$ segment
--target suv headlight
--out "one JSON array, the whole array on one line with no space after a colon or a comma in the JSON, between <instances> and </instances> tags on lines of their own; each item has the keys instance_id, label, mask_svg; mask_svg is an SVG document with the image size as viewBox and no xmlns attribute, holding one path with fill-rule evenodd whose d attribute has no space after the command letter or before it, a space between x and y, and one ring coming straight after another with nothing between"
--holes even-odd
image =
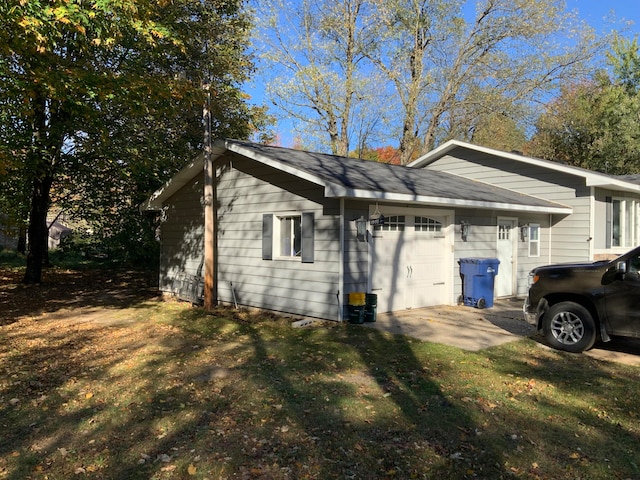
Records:
<instances>
[{"instance_id":1,"label":"suv headlight","mask_svg":"<svg viewBox=\"0 0 640 480\"><path fill-rule=\"evenodd\" d=\"M529 273L528 278L528 288L529 288L539 280L539 276L532 271L532 272Z\"/></svg>"}]
</instances>

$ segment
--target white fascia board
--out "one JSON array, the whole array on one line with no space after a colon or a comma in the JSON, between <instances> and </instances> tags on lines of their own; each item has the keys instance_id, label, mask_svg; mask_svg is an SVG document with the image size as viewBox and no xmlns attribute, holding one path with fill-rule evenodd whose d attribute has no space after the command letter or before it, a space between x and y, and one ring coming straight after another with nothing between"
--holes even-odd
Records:
<instances>
[{"instance_id":1,"label":"white fascia board","mask_svg":"<svg viewBox=\"0 0 640 480\"><path fill-rule=\"evenodd\" d=\"M228 150L256 161L281 171L292 175L323 187L327 188L331 185L318 177L307 172L299 169L291 165L286 163L255 152L231 141L225 143Z\"/></svg>"},{"instance_id":2,"label":"white fascia board","mask_svg":"<svg viewBox=\"0 0 640 480\"><path fill-rule=\"evenodd\" d=\"M149 210L160 210L164 201L185 185L199 172L203 170L204 155L200 154L192 161L182 169L161 187L157 190L144 202L140 206L140 211Z\"/></svg>"},{"instance_id":3,"label":"white fascia board","mask_svg":"<svg viewBox=\"0 0 640 480\"><path fill-rule=\"evenodd\" d=\"M451 150L459 146L473 149L477 146L469 144L455 140L451 140L446 142L438 147L415 160L407 165L409 167L413 167L418 168L433 162L434 161L444 155Z\"/></svg>"},{"instance_id":4,"label":"white fascia board","mask_svg":"<svg viewBox=\"0 0 640 480\"><path fill-rule=\"evenodd\" d=\"M497 202L479 201L440 197L421 195L413 195L375 191L352 189L339 188L337 189L325 189L325 195L329 197L366 199L381 200L393 202L404 202L434 205L441 205L483 209L495 209L511 211L538 213L569 214L573 214L573 208L566 206L550 207Z\"/></svg>"},{"instance_id":5,"label":"white fascia board","mask_svg":"<svg viewBox=\"0 0 640 480\"><path fill-rule=\"evenodd\" d=\"M165 200L173 195L181 188L191 181L197 174L203 172L204 164L204 153L200 153L188 164L184 167L160 188L153 193L147 200L140 205L140 210L161 210ZM227 149L223 140L217 140L212 144L211 153L212 162L214 161L224 153Z\"/></svg>"},{"instance_id":6,"label":"white fascia board","mask_svg":"<svg viewBox=\"0 0 640 480\"><path fill-rule=\"evenodd\" d=\"M630 192L636 193L640 193L640 185L629 182L622 180L618 180L610 177L596 176L595 175L587 178L586 185L592 187L608 188L612 190Z\"/></svg>"}]
</instances>

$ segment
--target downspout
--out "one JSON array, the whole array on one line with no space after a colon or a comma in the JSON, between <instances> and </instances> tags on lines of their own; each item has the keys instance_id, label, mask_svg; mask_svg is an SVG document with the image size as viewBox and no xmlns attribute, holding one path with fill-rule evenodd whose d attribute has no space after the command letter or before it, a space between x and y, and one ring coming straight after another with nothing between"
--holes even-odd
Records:
<instances>
[{"instance_id":1,"label":"downspout","mask_svg":"<svg viewBox=\"0 0 640 480\"><path fill-rule=\"evenodd\" d=\"M589 243L588 248L589 252L588 254L590 262L594 260L594 248L595 240L594 242L595 234L595 221L596 197L595 199L596 192L595 187L591 186L590 189L590 204L589 227L589 237L587 241Z\"/></svg>"},{"instance_id":2,"label":"downspout","mask_svg":"<svg viewBox=\"0 0 640 480\"><path fill-rule=\"evenodd\" d=\"M549 230L548 239L548 260L548 264L554 263L552 261L552 226L553 214L549 214L549 225L548 232Z\"/></svg>"},{"instance_id":3,"label":"downspout","mask_svg":"<svg viewBox=\"0 0 640 480\"><path fill-rule=\"evenodd\" d=\"M343 315L344 305L343 301L344 297L344 270L345 248L345 200L343 196L340 200L340 219L339 242L339 261L338 276L339 274L338 283L337 297L338 305L338 321L343 322Z\"/></svg>"}]
</instances>

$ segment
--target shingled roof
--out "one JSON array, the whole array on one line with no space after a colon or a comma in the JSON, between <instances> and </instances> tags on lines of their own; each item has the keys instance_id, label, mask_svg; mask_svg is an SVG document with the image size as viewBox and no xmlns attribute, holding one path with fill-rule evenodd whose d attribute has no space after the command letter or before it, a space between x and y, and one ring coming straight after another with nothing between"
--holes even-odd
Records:
<instances>
[{"instance_id":1,"label":"shingled roof","mask_svg":"<svg viewBox=\"0 0 640 480\"><path fill-rule=\"evenodd\" d=\"M216 158L230 151L319 185L323 186L327 197L357 198L408 202L431 205L463 206L474 208L488 208L517 211L527 211L568 214L572 211L570 207L546 200L447 173L324 154L309 152L234 140L217 140L212 154ZM178 185L170 185L174 182L185 183L202 170L203 160L201 155L148 200L145 208L158 208L162 202L177 190Z\"/></svg>"}]
</instances>

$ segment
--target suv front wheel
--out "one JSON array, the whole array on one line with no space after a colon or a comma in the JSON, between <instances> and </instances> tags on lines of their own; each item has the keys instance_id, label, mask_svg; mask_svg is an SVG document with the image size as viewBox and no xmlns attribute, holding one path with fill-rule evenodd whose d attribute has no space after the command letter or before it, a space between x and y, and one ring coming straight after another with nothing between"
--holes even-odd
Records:
<instances>
[{"instance_id":1,"label":"suv front wheel","mask_svg":"<svg viewBox=\"0 0 640 480\"><path fill-rule=\"evenodd\" d=\"M545 313L543 324L543 331L546 339L550 345L554 348L574 353L579 353L591 348L595 342L596 338L596 326L592 316L586 308L574 302L563 302L554 305Z\"/></svg>"}]
</instances>

